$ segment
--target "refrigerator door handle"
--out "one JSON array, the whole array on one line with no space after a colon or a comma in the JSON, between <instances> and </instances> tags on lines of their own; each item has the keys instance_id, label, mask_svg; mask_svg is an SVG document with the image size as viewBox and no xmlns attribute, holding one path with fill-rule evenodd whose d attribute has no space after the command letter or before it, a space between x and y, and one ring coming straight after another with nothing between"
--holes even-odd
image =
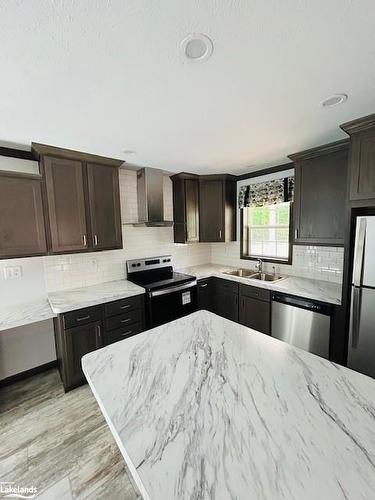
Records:
<instances>
[{"instance_id":1,"label":"refrigerator door handle","mask_svg":"<svg viewBox=\"0 0 375 500\"><path fill-rule=\"evenodd\" d=\"M361 302L361 294L362 290L358 287L353 287L353 298L352 321L352 348L356 349L358 347L359 337L360 322Z\"/></svg>"},{"instance_id":2,"label":"refrigerator door handle","mask_svg":"<svg viewBox=\"0 0 375 500\"><path fill-rule=\"evenodd\" d=\"M362 285L363 263L364 257L364 253L366 234L366 222L367 222L365 218L360 218L359 224L355 246L355 256L353 272L353 281L354 287L358 287Z\"/></svg>"}]
</instances>

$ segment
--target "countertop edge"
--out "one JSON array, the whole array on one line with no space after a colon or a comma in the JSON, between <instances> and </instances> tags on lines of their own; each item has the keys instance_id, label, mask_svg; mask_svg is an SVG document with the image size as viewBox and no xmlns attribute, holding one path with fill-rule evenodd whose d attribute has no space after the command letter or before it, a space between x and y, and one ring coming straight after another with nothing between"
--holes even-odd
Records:
<instances>
[{"instance_id":1,"label":"countertop edge","mask_svg":"<svg viewBox=\"0 0 375 500\"><path fill-rule=\"evenodd\" d=\"M251 286L281 293L298 297L314 300L337 306L342 306L342 299L323 298L316 294L307 292L303 293L300 291L288 290L283 287L278 285L278 283L266 283L255 280L250 280L246 278L243 278L236 276L227 275L220 271L211 270L196 277L197 281L210 278L217 278L224 279L228 281L232 281L249 286ZM285 279L279 281L280 284L290 279L297 279L309 281L309 282L320 281L309 278L288 275ZM178 270L182 272L187 272L189 268ZM223 266L223 269L230 269L232 266ZM194 275L193 271L190 272ZM328 282L326 282L332 284L334 283Z\"/></svg>"},{"instance_id":2,"label":"countertop edge","mask_svg":"<svg viewBox=\"0 0 375 500\"><path fill-rule=\"evenodd\" d=\"M119 293L112 297L102 297L97 299L82 301L79 305L75 306L69 306L65 307L57 306L53 304L53 297L51 297L52 293L47 296L49 304L54 314L62 314L73 311L108 303L123 299L145 294L145 290L143 289L138 291L123 293ZM69 293L68 289L65 293Z\"/></svg>"},{"instance_id":3,"label":"countertop edge","mask_svg":"<svg viewBox=\"0 0 375 500\"><path fill-rule=\"evenodd\" d=\"M90 377L85 369L85 358L91 354L89 353L82 357L81 363L82 369L92 392L95 399L104 417L114 439L128 467L134 481L139 489L141 495L144 500L151 500L151 498L148 494L143 484L135 466L127 453L125 448L104 406L101 399L98 394Z\"/></svg>"}]
</instances>

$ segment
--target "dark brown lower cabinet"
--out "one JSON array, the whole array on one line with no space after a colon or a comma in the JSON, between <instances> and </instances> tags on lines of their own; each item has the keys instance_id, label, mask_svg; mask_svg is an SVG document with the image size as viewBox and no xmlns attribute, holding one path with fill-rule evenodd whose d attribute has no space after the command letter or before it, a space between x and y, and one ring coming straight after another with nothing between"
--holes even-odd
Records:
<instances>
[{"instance_id":1,"label":"dark brown lower cabinet","mask_svg":"<svg viewBox=\"0 0 375 500\"><path fill-rule=\"evenodd\" d=\"M271 315L270 292L267 290L245 285L240 285L239 308L239 322L244 325L257 331L270 335L271 331Z\"/></svg>"},{"instance_id":2,"label":"dark brown lower cabinet","mask_svg":"<svg viewBox=\"0 0 375 500\"><path fill-rule=\"evenodd\" d=\"M81 360L84 355L97 349L142 332L145 328L144 311L144 294L100 305L73 311L58 315L54 320L56 349L60 375L66 392L86 382L81 366Z\"/></svg>"},{"instance_id":3,"label":"dark brown lower cabinet","mask_svg":"<svg viewBox=\"0 0 375 500\"><path fill-rule=\"evenodd\" d=\"M207 279L203 279L199 280L197 285L198 289L198 310L205 310L213 312L214 300L214 295L213 297L214 292L213 279L208 277Z\"/></svg>"},{"instance_id":4,"label":"dark brown lower cabinet","mask_svg":"<svg viewBox=\"0 0 375 500\"><path fill-rule=\"evenodd\" d=\"M238 322L238 283L231 281L219 278L214 278L214 291L213 295L214 299L214 303L213 312L223 317L233 321Z\"/></svg>"},{"instance_id":5,"label":"dark brown lower cabinet","mask_svg":"<svg viewBox=\"0 0 375 500\"><path fill-rule=\"evenodd\" d=\"M65 331L67 366L67 387L73 387L79 385L85 380L81 365L81 360L84 355L101 347L104 345L101 321L94 323L73 328Z\"/></svg>"}]
</instances>

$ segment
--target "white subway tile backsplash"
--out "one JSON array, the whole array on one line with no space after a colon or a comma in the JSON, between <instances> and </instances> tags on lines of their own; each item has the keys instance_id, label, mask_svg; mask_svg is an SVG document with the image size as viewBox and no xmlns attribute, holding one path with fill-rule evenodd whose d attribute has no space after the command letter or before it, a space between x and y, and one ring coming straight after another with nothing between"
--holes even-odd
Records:
<instances>
[{"instance_id":1,"label":"white subway tile backsplash","mask_svg":"<svg viewBox=\"0 0 375 500\"><path fill-rule=\"evenodd\" d=\"M343 248L337 247L299 246L293 246L293 254L292 265L265 263L265 269L271 271L274 265L277 272L298 276L340 283L342 282L343 264ZM228 244L218 243L211 244L211 263L248 268L254 268L255 262L247 260L240 259L240 242L226 243Z\"/></svg>"}]
</instances>

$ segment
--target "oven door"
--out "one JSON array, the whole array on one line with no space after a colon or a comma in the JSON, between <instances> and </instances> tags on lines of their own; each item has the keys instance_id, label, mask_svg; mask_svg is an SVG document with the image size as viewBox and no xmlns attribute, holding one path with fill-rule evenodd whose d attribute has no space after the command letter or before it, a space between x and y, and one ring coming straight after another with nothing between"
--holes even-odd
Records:
<instances>
[{"instance_id":1,"label":"oven door","mask_svg":"<svg viewBox=\"0 0 375 500\"><path fill-rule=\"evenodd\" d=\"M195 279L194 281L159 290L156 290L148 293L147 322L147 327L150 328L163 324L193 312L197 310L197 283Z\"/></svg>"}]
</instances>

